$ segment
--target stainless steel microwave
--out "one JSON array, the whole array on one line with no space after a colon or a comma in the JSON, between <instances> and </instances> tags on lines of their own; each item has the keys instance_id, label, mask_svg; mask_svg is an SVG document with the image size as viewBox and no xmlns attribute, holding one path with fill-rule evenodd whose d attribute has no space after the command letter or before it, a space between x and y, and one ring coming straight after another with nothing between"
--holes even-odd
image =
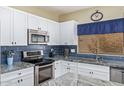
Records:
<instances>
[{"instance_id":1,"label":"stainless steel microwave","mask_svg":"<svg viewBox=\"0 0 124 93\"><path fill-rule=\"evenodd\" d=\"M39 30L29 29L28 30L28 43L31 44L47 44L49 41L49 37L48 32Z\"/></svg>"}]
</instances>

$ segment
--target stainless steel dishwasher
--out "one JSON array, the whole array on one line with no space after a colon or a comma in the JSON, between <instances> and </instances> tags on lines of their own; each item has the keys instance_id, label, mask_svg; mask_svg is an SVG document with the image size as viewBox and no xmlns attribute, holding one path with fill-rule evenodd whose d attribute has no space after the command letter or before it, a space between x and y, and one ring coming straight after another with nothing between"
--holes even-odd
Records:
<instances>
[{"instance_id":1,"label":"stainless steel dishwasher","mask_svg":"<svg viewBox=\"0 0 124 93\"><path fill-rule=\"evenodd\" d=\"M124 85L124 68L115 67L111 67L110 76L110 80L114 82L123 83Z\"/></svg>"}]
</instances>

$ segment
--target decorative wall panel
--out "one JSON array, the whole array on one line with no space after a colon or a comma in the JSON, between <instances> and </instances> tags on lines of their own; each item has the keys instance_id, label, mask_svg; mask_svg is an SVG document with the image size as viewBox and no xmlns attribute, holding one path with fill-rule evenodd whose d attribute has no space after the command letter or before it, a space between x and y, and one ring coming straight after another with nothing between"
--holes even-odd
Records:
<instances>
[{"instance_id":1,"label":"decorative wall panel","mask_svg":"<svg viewBox=\"0 0 124 93\"><path fill-rule=\"evenodd\" d=\"M123 33L114 33L110 34L98 35L98 42L99 48L98 46L98 51L101 55L101 53L104 54L122 54L123 52Z\"/></svg>"},{"instance_id":2,"label":"decorative wall panel","mask_svg":"<svg viewBox=\"0 0 124 93\"><path fill-rule=\"evenodd\" d=\"M82 35L78 37L78 44L79 52L82 53L96 53L97 43L97 39L96 35Z\"/></svg>"}]
</instances>

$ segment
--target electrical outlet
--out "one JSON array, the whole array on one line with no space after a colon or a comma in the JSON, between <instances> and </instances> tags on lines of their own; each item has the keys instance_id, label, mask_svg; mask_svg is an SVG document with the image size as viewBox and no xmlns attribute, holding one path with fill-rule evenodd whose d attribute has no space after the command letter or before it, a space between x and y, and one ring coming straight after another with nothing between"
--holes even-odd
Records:
<instances>
[{"instance_id":1,"label":"electrical outlet","mask_svg":"<svg viewBox=\"0 0 124 93\"><path fill-rule=\"evenodd\" d=\"M75 53L77 51L75 49L71 49L71 53Z\"/></svg>"}]
</instances>

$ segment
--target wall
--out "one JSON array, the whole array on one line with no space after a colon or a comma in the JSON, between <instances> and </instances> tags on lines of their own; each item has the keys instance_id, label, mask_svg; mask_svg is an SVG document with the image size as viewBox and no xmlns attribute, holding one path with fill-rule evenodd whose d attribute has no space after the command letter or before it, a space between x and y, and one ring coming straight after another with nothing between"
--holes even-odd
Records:
<instances>
[{"instance_id":1,"label":"wall","mask_svg":"<svg viewBox=\"0 0 124 93\"><path fill-rule=\"evenodd\" d=\"M81 10L74 12L66 14L59 16L59 21L61 22L69 20L75 20L79 22L80 23L87 23L92 22L90 19L91 14L95 12L97 10L98 10L104 14L103 20L107 20L119 18L124 17L124 6L120 7L122 6L99 6L97 7L93 7L88 9L82 10Z\"/></svg>"},{"instance_id":2,"label":"wall","mask_svg":"<svg viewBox=\"0 0 124 93\"><path fill-rule=\"evenodd\" d=\"M20 10L31 13L32 14L46 18L59 22L58 21L59 16L57 14L50 12L52 11L44 10L44 9L33 6L10 6L10 7Z\"/></svg>"}]
</instances>

